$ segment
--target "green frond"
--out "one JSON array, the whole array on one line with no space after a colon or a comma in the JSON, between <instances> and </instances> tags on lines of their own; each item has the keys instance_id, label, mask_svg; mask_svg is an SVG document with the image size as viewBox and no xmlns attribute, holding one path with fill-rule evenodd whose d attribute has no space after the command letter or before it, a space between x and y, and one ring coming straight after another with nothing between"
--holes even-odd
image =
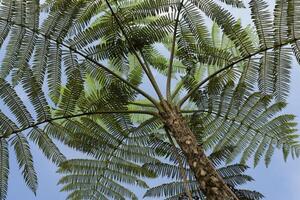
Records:
<instances>
[{"instance_id":1,"label":"green frond","mask_svg":"<svg viewBox=\"0 0 300 200\"><path fill-rule=\"evenodd\" d=\"M3 134L3 135L7 135L7 136L13 132L13 131L18 129L17 125L9 118L2 112L0 110L0 129Z\"/></svg>"},{"instance_id":2,"label":"green frond","mask_svg":"<svg viewBox=\"0 0 300 200\"><path fill-rule=\"evenodd\" d=\"M78 15L78 17L76 19L76 23L83 24L87 24L92 17L96 15L102 11L102 7L103 3L101 0L94 0L96 1L88 2Z\"/></svg>"},{"instance_id":3,"label":"green frond","mask_svg":"<svg viewBox=\"0 0 300 200\"><path fill-rule=\"evenodd\" d=\"M6 140L7 139L1 138L0 141L0 200L5 200L7 195L8 185L9 166L9 161L8 144Z\"/></svg>"},{"instance_id":4,"label":"green frond","mask_svg":"<svg viewBox=\"0 0 300 200\"><path fill-rule=\"evenodd\" d=\"M17 59L18 55L20 52L19 50L21 47L25 33L25 29L21 28L21 29L14 27L12 27L12 35L6 48L6 53L2 63L3 66L1 68L1 78L6 78L12 70L16 67L17 67Z\"/></svg>"},{"instance_id":5,"label":"green frond","mask_svg":"<svg viewBox=\"0 0 300 200\"><path fill-rule=\"evenodd\" d=\"M216 167L220 166L230 157L231 153L234 149L234 147L232 146L228 146L223 148L218 151L216 151L212 152L209 156L209 158L214 166Z\"/></svg>"},{"instance_id":6,"label":"green frond","mask_svg":"<svg viewBox=\"0 0 300 200\"><path fill-rule=\"evenodd\" d=\"M56 114L59 115L67 116L71 114L75 111L76 105L77 102L80 96L83 89L83 80L82 80L80 71L77 68L75 68L76 66L70 66L73 67L76 69L69 69L74 71L73 72L73 73L69 79L67 84L63 91L63 96L62 94L61 99L58 106L60 108L58 109ZM74 60L70 60L71 63Z\"/></svg>"},{"instance_id":7,"label":"green frond","mask_svg":"<svg viewBox=\"0 0 300 200\"><path fill-rule=\"evenodd\" d=\"M80 121L74 121L68 120L62 125L70 133L64 137L64 143L85 152L98 160L70 160L62 163L59 172L65 174L59 183L64 185L63 190L68 191L75 195L80 195L81 191L86 192L88 189L92 195L95 188L108 198L110 197L118 199L122 197L138 198L131 191L123 187L121 183L129 184L145 188L148 187L145 181L140 178L145 177L155 177L152 171L140 166L139 163L152 162L158 161L154 158L155 152L151 147L141 146L148 135L141 137L138 132L147 131L143 125L135 128L130 122L128 116L124 115L108 115L103 118L95 120L91 118L86 118L82 117ZM50 130L48 125L47 130Z\"/></svg>"},{"instance_id":8,"label":"green frond","mask_svg":"<svg viewBox=\"0 0 300 200\"><path fill-rule=\"evenodd\" d=\"M15 116L17 120L20 125L25 127L31 125L33 122L32 116L31 115L26 108L24 104L21 100L19 96L17 95L15 91L5 80L1 79L0 80L0 96L6 105L10 108L12 112Z\"/></svg>"},{"instance_id":9,"label":"green frond","mask_svg":"<svg viewBox=\"0 0 300 200\"><path fill-rule=\"evenodd\" d=\"M31 70L30 69L26 69L23 76L22 81L22 85L30 100L33 106L35 111L37 114L37 121L42 121L51 118L50 107L49 109L48 103L40 85L39 85L35 79Z\"/></svg>"},{"instance_id":10,"label":"green frond","mask_svg":"<svg viewBox=\"0 0 300 200\"><path fill-rule=\"evenodd\" d=\"M230 176L226 177L224 177L225 180L228 185L235 186L239 185L244 184L250 181L253 181L253 178L247 175L235 175L231 177Z\"/></svg>"},{"instance_id":11,"label":"green frond","mask_svg":"<svg viewBox=\"0 0 300 200\"><path fill-rule=\"evenodd\" d=\"M289 93L290 89L289 84L290 86L291 72L291 59L292 61L291 53L291 49L287 48L281 48L275 51L275 67L276 65L275 74L275 78L276 76L275 83L275 96L277 101L285 101Z\"/></svg>"},{"instance_id":12,"label":"green frond","mask_svg":"<svg viewBox=\"0 0 300 200\"><path fill-rule=\"evenodd\" d=\"M60 180L59 184L66 184L62 190L62 191L67 190L65 191L72 189L80 189L80 188L84 189L88 189L90 184L91 185L99 190L103 190L103 193L110 197L113 197L119 199L124 199L127 197L134 199L138 198L130 191L126 188L120 185L113 181L107 179L101 176L91 175L93 176L85 175L69 175L71 176L66 176ZM101 179L101 182L99 182L99 179Z\"/></svg>"},{"instance_id":13,"label":"green frond","mask_svg":"<svg viewBox=\"0 0 300 200\"><path fill-rule=\"evenodd\" d=\"M209 35L207 28L205 25L204 19L202 15L203 15L192 3L186 2L185 2L183 6L182 17L180 20L182 25L184 24L185 25L189 28L196 40L198 44L203 45L205 45L210 40L208 40L210 36Z\"/></svg>"},{"instance_id":14,"label":"green frond","mask_svg":"<svg viewBox=\"0 0 300 200\"><path fill-rule=\"evenodd\" d=\"M27 70L29 70L29 66L28 64L32 55L36 39L36 35L34 32L26 31L24 34L24 36L20 49L18 49L19 52L17 56L17 61L13 67L12 76L12 81L13 85L17 85L21 80Z\"/></svg>"},{"instance_id":15,"label":"green frond","mask_svg":"<svg viewBox=\"0 0 300 200\"><path fill-rule=\"evenodd\" d=\"M269 165L271 161L271 157L273 156L275 148L274 149L273 141L271 140L269 145L267 146L269 146L266 152L264 162L265 160L265 165L267 166Z\"/></svg>"},{"instance_id":16,"label":"green frond","mask_svg":"<svg viewBox=\"0 0 300 200\"><path fill-rule=\"evenodd\" d=\"M11 32L9 40L9 44L3 62L3 68L1 68L1 72L3 72L1 75L2 78L6 78L13 69L12 77L14 86L20 81L23 71L27 68L27 64L29 61L33 51L35 42L36 34L26 29L37 29L39 21L39 1L11 1L11 3L7 4L4 1L2 9L5 10L3 18L1 18L2 24L5 23L5 26L3 30L2 35L3 40L8 36L8 32L7 28L11 28ZM12 22L17 24L20 26L10 26L13 24L7 25Z\"/></svg>"},{"instance_id":17,"label":"green frond","mask_svg":"<svg viewBox=\"0 0 300 200\"><path fill-rule=\"evenodd\" d=\"M252 18L255 25L260 42L260 48L266 48L270 47L274 45L274 33L271 15L268 10L268 3L263 0L253 0L248 4L250 5Z\"/></svg>"},{"instance_id":18,"label":"green frond","mask_svg":"<svg viewBox=\"0 0 300 200\"><path fill-rule=\"evenodd\" d=\"M257 200L262 199L265 197L260 193L255 191L243 190L235 190L235 192L240 199L241 197L246 199L246 200L250 199L253 200Z\"/></svg>"},{"instance_id":19,"label":"green frond","mask_svg":"<svg viewBox=\"0 0 300 200\"><path fill-rule=\"evenodd\" d=\"M106 196L99 191L95 188L91 190L77 190L73 192L68 195L67 200L83 200L81 199L88 200L99 200L97 199L109 200Z\"/></svg>"},{"instance_id":20,"label":"green frond","mask_svg":"<svg viewBox=\"0 0 300 200\"><path fill-rule=\"evenodd\" d=\"M62 53L61 46L58 44L56 44L50 43L49 52L48 72L47 82L49 83L49 95L54 103L57 104L60 98L60 94L61 84L62 83L61 78L61 72L62 68L61 63Z\"/></svg>"},{"instance_id":21,"label":"green frond","mask_svg":"<svg viewBox=\"0 0 300 200\"><path fill-rule=\"evenodd\" d=\"M65 157L60 151L58 148L48 136L44 131L38 128L33 128L29 134L29 138L35 143L36 143L43 152L46 157L54 163L56 164L60 164L61 162L65 161L66 158Z\"/></svg>"},{"instance_id":22,"label":"green frond","mask_svg":"<svg viewBox=\"0 0 300 200\"><path fill-rule=\"evenodd\" d=\"M287 41L289 37L288 32L288 3L287 3L284 1L276 0L276 2L274 12L274 22L275 38L275 43L278 44L282 44L282 43Z\"/></svg>"},{"instance_id":23,"label":"green frond","mask_svg":"<svg viewBox=\"0 0 300 200\"><path fill-rule=\"evenodd\" d=\"M299 32L300 28L299 23L299 15L296 14L299 13L300 7L300 2L296 0L291 0L289 1L288 2L287 20L288 22L288 34L290 39L294 40L291 45L294 52L295 56L299 63L300 59L300 57L299 40L295 40L300 36Z\"/></svg>"},{"instance_id":24,"label":"green frond","mask_svg":"<svg viewBox=\"0 0 300 200\"><path fill-rule=\"evenodd\" d=\"M6 0L1 2L0 10L0 14L1 18L6 19L8 20L0 20L1 31L0 40L0 47L2 47L2 45L7 36L8 36L11 25L8 21L12 20L12 19L14 12L13 13L14 5L14 1Z\"/></svg>"},{"instance_id":25,"label":"green frond","mask_svg":"<svg viewBox=\"0 0 300 200\"><path fill-rule=\"evenodd\" d=\"M114 159L109 160L111 161L105 161L89 160L85 159L83 160L71 160L67 161L61 165L59 172L64 173L71 174L65 176L61 179L59 183L65 185L63 190L72 190L78 193L83 190L89 190L92 194L94 189L101 191L101 193L107 197L112 197L118 199L124 199L120 197L128 197L136 199L137 198L134 193L120 185L119 182L135 185L139 187L148 188L147 184L138 177L141 176L153 176L151 172L146 170L142 168L138 165L128 162L124 160Z\"/></svg>"},{"instance_id":26,"label":"green frond","mask_svg":"<svg viewBox=\"0 0 300 200\"><path fill-rule=\"evenodd\" d=\"M47 39L43 37L39 37L36 42L35 52L34 53L33 70L35 76L38 82L38 83L42 84L44 81L44 76L46 72L46 66L49 52L50 41ZM57 67L59 66L55 66L53 67Z\"/></svg>"},{"instance_id":27,"label":"green frond","mask_svg":"<svg viewBox=\"0 0 300 200\"><path fill-rule=\"evenodd\" d=\"M163 14L169 12L171 6L172 7L176 7L178 3L178 1L176 0L167 0L169 1L161 0L155 0L151 1L149 0L145 0L133 7L133 10L136 12L133 14L141 14L136 16L155 16L161 14Z\"/></svg>"},{"instance_id":28,"label":"green frond","mask_svg":"<svg viewBox=\"0 0 300 200\"><path fill-rule=\"evenodd\" d=\"M289 149L295 153L298 152L297 147L294 146L294 139L292 139L294 135L293 119L293 115L281 115L277 114L287 105L282 102L271 104L272 100L271 96L263 96L259 93L253 93L248 97L244 95L241 99L238 94L242 91L240 87L234 87L233 83L229 83L223 88L219 88L220 92L216 89L212 89L213 93L198 98L197 105L201 111L192 118L192 123L199 138L199 142L203 143L203 148L208 149L213 148L215 152L226 146L236 146L226 158L227 162L231 162L239 155L241 155L241 162L246 163L248 159L254 156L255 166L260 158L264 154L269 160L270 155L265 152L266 146L270 145L273 147L282 148L280 144L285 144L285 153ZM208 91L210 86L208 86Z\"/></svg>"},{"instance_id":29,"label":"green frond","mask_svg":"<svg viewBox=\"0 0 300 200\"><path fill-rule=\"evenodd\" d=\"M22 168L22 172L25 182L30 189L35 193L36 193L37 187L37 176L34 168L32 156L30 149L29 144L26 138L20 133L18 133L13 136L11 145L12 144L13 145L16 155L20 170Z\"/></svg>"},{"instance_id":30,"label":"green frond","mask_svg":"<svg viewBox=\"0 0 300 200\"><path fill-rule=\"evenodd\" d=\"M245 56L251 54L254 50L253 44L252 43L248 35L238 22L236 22L230 13L226 10L222 8L211 0L210 1L196 0L191 1L197 6L209 17L219 25L227 36L233 41L236 46L240 50L241 54Z\"/></svg>"},{"instance_id":31,"label":"green frond","mask_svg":"<svg viewBox=\"0 0 300 200\"><path fill-rule=\"evenodd\" d=\"M275 70L275 61L274 63L275 57L274 52L265 52L261 55L260 62L259 73L258 86L260 90L265 95L272 94L272 93L274 90L274 82L275 82L274 78L275 78L273 74Z\"/></svg>"},{"instance_id":32,"label":"green frond","mask_svg":"<svg viewBox=\"0 0 300 200\"><path fill-rule=\"evenodd\" d=\"M185 192L183 184L185 183L181 182L170 182L172 183L168 183L157 186L150 189L145 193L144 197L153 197L158 198L163 196L168 197L176 196L178 194L186 193ZM191 189L191 191L194 191L198 189L198 185L196 181L194 181L188 184Z\"/></svg>"},{"instance_id":33,"label":"green frond","mask_svg":"<svg viewBox=\"0 0 300 200\"><path fill-rule=\"evenodd\" d=\"M290 74L291 64L290 60L292 59L291 56L291 49L289 48L285 48L281 47L275 50L275 67L276 65L275 72L276 79L275 82L275 96L277 101L284 101L289 92L289 84ZM274 18L275 40L275 44L280 44L287 41L289 36L288 31L288 4L287 4L283 1L276 1L276 3L274 13Z\"/></svg>"}]
</instances>

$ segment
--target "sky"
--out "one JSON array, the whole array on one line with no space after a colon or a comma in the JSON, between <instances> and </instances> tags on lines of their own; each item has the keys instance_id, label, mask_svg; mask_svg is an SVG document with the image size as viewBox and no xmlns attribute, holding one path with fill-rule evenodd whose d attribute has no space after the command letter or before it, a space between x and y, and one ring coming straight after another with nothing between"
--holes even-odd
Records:
<instances>
[{"instance_id":1,"label":"sky","mask_svg":"<svg viewBox=\"0 0 300 200\"><path fill-rule=\"evenodd\" d=\"M257 190L266 196L265 200L299 200L300 194L300 159L292 160L290 157L286 163L285 163L281 152L276 151L272 159L270 166L266 168L262 161L256 168L252 168L246 172L255 179L255 182L245 185L244 188ZM21 172L18 167L14 154L13 149L10 149L10 172L9 179L8 200L64 200L66 197L66 193L59 192L61 186L56 186L59 179L59 175L55 173L56 167L44 157L36 145L31 145L31 147L39 180L39 185L36 197L32 192L27 188L21 176ZM300 97L299 93L300 79L300 66L293 60L292 78L291 83L291 91L288 100L288 106L285 112L287 113L291 113L297 116L296 120L300 125ZM247 25L250 21L248 10L243 10L231 9L232 13L238 17L242 17L242 23ZM74 158L82 155L65 147L60 148L68 158Z\"/></svg>"}]
</instances>

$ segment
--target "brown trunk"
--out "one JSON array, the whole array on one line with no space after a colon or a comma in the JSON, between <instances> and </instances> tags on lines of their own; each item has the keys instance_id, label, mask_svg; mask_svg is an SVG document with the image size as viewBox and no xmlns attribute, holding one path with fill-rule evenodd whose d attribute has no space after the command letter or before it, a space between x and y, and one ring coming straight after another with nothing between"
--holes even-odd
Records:
<instances>
[{"instance_id":1,"label":"brown trunk","mask_svg":"<svg viewBox=\"0 0 300 200\"><path fill-rule=\"evenodd\" d=\"M211 162L205 154L203 149L198 144L195 136L192 132L187 123L177 109L173 108L166 102L161 102L165 112L160 114L162 117L166 126L171 132L173 136L185 155L190 167L194 174L200 186L201 191L205 194L208 200L239 200L236 196L216 171Z\"/></svg>"}]
</instances>

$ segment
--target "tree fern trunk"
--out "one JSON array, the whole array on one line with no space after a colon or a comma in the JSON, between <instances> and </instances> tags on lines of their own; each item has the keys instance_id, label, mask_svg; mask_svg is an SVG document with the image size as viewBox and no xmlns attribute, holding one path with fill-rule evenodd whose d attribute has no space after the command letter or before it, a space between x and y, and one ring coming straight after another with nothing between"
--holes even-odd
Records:
<instances>
[{"instance_id":1,"label":"tree fern trunk","mask_svg":"<svg viewBox=\"0 0 300 200\"><path fill-rule=\"evenodd\" d=\"M166 127L171 131L173 136L182 150L188 162L190 167L194 174L200 186L201 191L205 194L208 200L239 200L236 196L224 181L213 166L211 162L205 154L203 149L198 144L195 136L182 116L176 109L171 107L167 102L161 102L165 112L161 114L164 121Z\"/></svg>"}]
</instances>

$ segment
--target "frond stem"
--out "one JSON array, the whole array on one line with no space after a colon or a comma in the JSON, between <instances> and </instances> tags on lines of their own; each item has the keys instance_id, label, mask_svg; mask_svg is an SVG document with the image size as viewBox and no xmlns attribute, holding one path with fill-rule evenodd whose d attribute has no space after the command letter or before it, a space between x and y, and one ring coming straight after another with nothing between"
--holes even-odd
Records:
<instances>
[{"instance_id":1,"label":"frond stem","mask_svg":"<svg viewBox=\"0 0 300 200\"><path fill-rule=\"evenodd\" d=\"M177 95L182 88L186 79L187 79L187 74L184 78L183 76L183 79L181 79L174 91L171 96L171 100L173 100Z\"/></svg>"},{"instance_id":2,"label":"frond stem","mask_svg":"<svg viewBox=\"0 0 300 200\"><path fill-rule=\"evenodd\" d=\"M41 125L45 123L48 123L59 120L76 118L78 117L95 115L110 114L141 114L154 116L158 116L158 113L149 111L135 110L123 110L117 111L106 111L90 112L75 114L73 115L61 116L49 119L44 120L30 125L26 127L14 130L11 132L0 137L0 138L4 138L13 134L15 134L37 126Z\"/></svg>"},{"instance_id":3,"label":"frond stem","mask_svg":"<svg viewBox=\"0 0 300 200\"><path fill-rule=\"evenodd\" d=\"M171 55L170 53L169 65L168 69L167 80L166 91L167 101L171 101L172 100L171 93L171 82L172 78L173 66L175 52L176 40L177 32L177 28L179 23L179 19L184 0L181 0L180 5L178 7L178 11L175 22L174 31L172 40Z\"/></svg>"},{"instance_id":4,"label":"frond stem","mask_svg":"<svg viewBox=\"0 0 300 200\"><path fill-rule=\"evenodd\" d=\"M155 108L155 106L151 104L144 103L134 102L129 102L128 104L134 105L138 106L145 107Z\"/></svg>"}]
</instances>

